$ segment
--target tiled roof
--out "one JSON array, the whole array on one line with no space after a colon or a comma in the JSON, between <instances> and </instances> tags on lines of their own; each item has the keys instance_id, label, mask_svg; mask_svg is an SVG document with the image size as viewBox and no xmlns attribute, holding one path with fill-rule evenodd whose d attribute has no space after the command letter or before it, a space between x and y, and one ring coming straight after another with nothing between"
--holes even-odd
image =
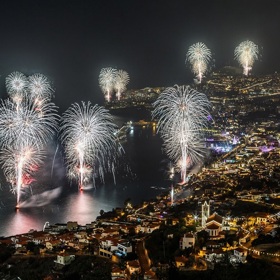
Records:
<instances>
[{"instance_id":1,"label":"tiled roof","mask_svg":"<svg viewBox=\"0 0 280 280\"><path fill-rule=\"evenodd\" d=\"M221 228L217 225L215 224L211 224L206 227L208 229L217 229Z\"/></svg>"},{"instance_id":2,"label":"tiled roof","mask_svg":"<svg viewBox=\"0 0 280 280\"><path fill-rule=\"evenodd\" d=\"M208 218L206 222L206 224L212 221L215 221L219 223L220 224L222 224L223 220L223 217L222 217L216 213L215 213L210 216Z\"/></svg>"}]
</instances>

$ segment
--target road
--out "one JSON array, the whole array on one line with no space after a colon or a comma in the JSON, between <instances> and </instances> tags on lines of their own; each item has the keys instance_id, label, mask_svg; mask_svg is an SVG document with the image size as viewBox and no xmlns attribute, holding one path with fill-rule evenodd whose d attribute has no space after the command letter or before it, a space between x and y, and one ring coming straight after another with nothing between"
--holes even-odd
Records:
<instances>
[{"instance_id":1,"label":"road","mask_svg":"<svg viewBox=\"0 0 280 280\"><path fill-rule=\"evenodd\" d=\"M145 242L146 241L142 240L138 242L136 246L136 250L139 260L141 268L143 274L148 271L150 270L150 264L151 262L148 256L147 250L145 248Z\"/></svg>"}]
</instances>

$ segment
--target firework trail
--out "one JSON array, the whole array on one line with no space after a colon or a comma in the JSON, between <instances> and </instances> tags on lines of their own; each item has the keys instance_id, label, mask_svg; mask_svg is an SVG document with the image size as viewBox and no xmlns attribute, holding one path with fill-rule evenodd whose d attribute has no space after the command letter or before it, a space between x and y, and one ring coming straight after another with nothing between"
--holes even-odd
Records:
<instances>
[{"instance_id":1,"label":"firework trail","mask_svg":"<svg viewBox=\"0 0 280 280\"><path fill-rule=\"evenodd\" d=\"M126 87L129 81L129 76L127 72L123 70L118 70L116 73L114 85L115 90L117 91L116 95L118 99L119 101L120 99L122 91L123 93L126 89Z\"/></svg>"},{"instance_id":2,"label":"firework trail","mask_svg":"<svg viewBox=\"0 0 280 280\"><path fill-rule=\"evenodd\" d=\"M33 181L32 176L37 170L39 165L41 165L44 154L43 149L38 147L39 146L31 142L24 140L26 141L19 141L16 146L12 146L4 148L1 152L0 157L0 162L2 166L6 179L15 187L15 191L17 194L17 206L19 205L20 199L20 194L22 186L30 184L30 180Z\"/></svg>"},{"instance_id":3,"label":"firework trail","mask_svg":"<svg viewBox=\"0 0 280 280\"><path fill-rule=\"evenodd\" d=\"M184 183L186 180L186 173L188 167L201 160L204 154L205 146L202 140L202 130L207 124L208 109L210 104L205 94L196 91L187 86L177 86L166 88L154 103L154 110L152 114L153 118L158 118L158 132L160 133L164 143L164 148L167 154L170 158L179 168L181 172L181 178Z\"/></svg>"},{"instance_id":4,"label":"firework trail","mask_svg":"<svg viewBox=\"0 0 280 280\"><path fill-rule=\"evenodd\" d=\"M116 73L117 71L116 69L109 67L107 68L102 68L100 72L99 79L99 84L102 91L103 91L104 95L107 95L106 98L108 102L110 102L111 94L112 90L114 89Z\"/></svg>"},{"instance_id":5,"label":"firework trail","mask_svg":"<svg viewBox=\"0 0 280 280\"><path fill-rule=\"evenodd\" d=\"M56 156L58 149L58 143L57 145L53 159L52 163L51 172L51 179L53 175L53 173L54 164Z\"/></svg>"},{"instance_id":6,"label":"firework trail","mask_svg":"<svg viewBox=\"0 0 280 280\"><path fill-rule=\"evenodd\" d=\"M243 68L243 71L244 75L248 76L250 70L251 70L254 63L254 61L258 59L259 50L257 45L251 41L247 40L248 41L244 41L238 45L235 49L234 54L235 58Z\"/></svg>"},{"instance_id":7,"label":"firework trail","mask_svg":"<svg viewBox=\"0 0 280 280\"><path fill-rule=\"evenodd\" d=\"M186 62L189 62L191 65L193 73L197 76L200 84L203 76L207 70L207 66L209 62L211 59L211 52L204 43L198 42L189 47L186 57Z\"/></svg>"},{"instance_id":8,"label":"firework trail","mask_svg":"<svg viewBox=\"0 0 280 280\"><path fill-rule=\"evenodd\" d=\"M106 109L97 105L92 106L90 102L86 103L82 102L82 105L75 103L63 114L62 119L61 130L60 128L62 142L65 148L66 160L69 178L73 178L78 180L80 189L87 182L99 171L99 175L103 179L105 169L109 162L113 162L113 157L112 153L116 150L116 138L114 134L116 130L116 128L112 121L112 117Z\"/></svg>"}]
</instances>

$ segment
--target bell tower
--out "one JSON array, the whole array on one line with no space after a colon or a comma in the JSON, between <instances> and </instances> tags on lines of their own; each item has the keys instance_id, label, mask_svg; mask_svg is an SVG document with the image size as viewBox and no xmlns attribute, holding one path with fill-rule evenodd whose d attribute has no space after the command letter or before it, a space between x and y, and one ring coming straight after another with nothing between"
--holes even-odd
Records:
<instances>
[{"instance_id":1,"label":"bell tower","mask_svg":"<svg viewBox=\"0 0 280 280\"><path fill-rule=\"evenodd\" d=\"M206 222L208 218L210 215L210 204L211 203L207 204L206 200L203 205L202 203L201 219L201 223L202 227L205 227Z\"/></svg>"}]
</instances>

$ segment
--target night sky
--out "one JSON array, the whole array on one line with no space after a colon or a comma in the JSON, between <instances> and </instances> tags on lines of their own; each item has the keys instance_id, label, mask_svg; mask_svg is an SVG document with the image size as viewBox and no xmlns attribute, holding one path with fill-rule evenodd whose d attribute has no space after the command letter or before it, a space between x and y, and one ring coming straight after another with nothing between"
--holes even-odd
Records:
<instances>
[{"instance_id":1,"label":"night sky","mask_svg":"<svg viewBox=\"0 0 280 280\"><path fill-rule=\"evenodd\" d=\"M156 0L93 0L19 1L2 0L0 10L0 88L2 97L6 97L5 77L13 71L20 71L28 75L38 72L49 77L55 89L55 102L63 111L74 102L82 100L103 105L104 97L98 85L98 76L101 68L110 66L125 70L129 73L131 81L127 88L142 88L148 86L171 86L175 84L187 84L191 79L192 75L189 68L185 66L185 58L188 47L195 42L204 42L211 50L215 59L215 69L228 65L238 65L233 59L234 48L241 42L248 39L258 44L262 51L261 61L256 63L253 72L270 73L280 70L280 0L251 1L203 0L198 1Z\"/></svg>"}]
</instances>

